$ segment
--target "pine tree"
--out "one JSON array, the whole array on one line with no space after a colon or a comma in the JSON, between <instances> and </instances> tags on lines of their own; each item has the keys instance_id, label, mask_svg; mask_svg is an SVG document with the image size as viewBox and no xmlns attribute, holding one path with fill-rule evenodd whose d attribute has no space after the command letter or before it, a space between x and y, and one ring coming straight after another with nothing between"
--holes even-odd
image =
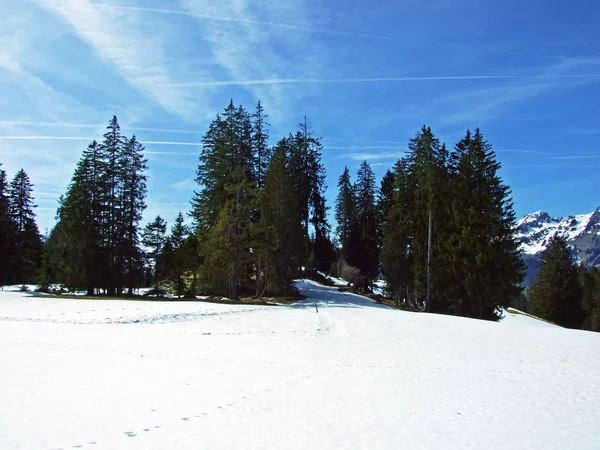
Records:
<instances>
[{"instance_id":1,"label":"pine tree","mask_svg":"<svg viewBox=\"0 0 600 450\"><path fill-rule=\"evenodd\" d=\"M354 188L356 203L356 219L353 225L348 244L348 263L361 269L362 274L367 276L372 279L378 276L378 265L379 261L378 244L377 216L375 203L376 187L374 174L367 161L363 161L361 164L357 173L357 181Z\"/></svg>"},{"instance_id":2,"label":"pine tree","mask_svg":"<svg viewBox=\"0 0 600 450\"><path fill-rule=\"evenodd\" d=\"M444 266L447 270L444 288L448 297L448 311L460 315L497 321L501 314L501 308L508 306L511 300L520 294L523 275L523 264L519 251L519 245L514 238L515 217L509 188L503 184L498 172L500 168L491 146L477 129L472 137L468 130L466 136L456 144L455 149L450 158L450 177L452 189L450 200L452 232L445 241L449 248Z\"/></svg>"},{"instance_id":3,"label":"pine tree","mask_svg":"<svg viewBox=\"0 0 600 450\"><path fill-rule=\"evenodd\" d=\"M336 234L341 245L343 258L347 258L348 242L353 225L356 221L356 202L354 188L351 182L350 173L346 166L338 182L338 193L335 206L335 218L337 222Z\"/></svg>"},{"instance_id":4,"label":"pine tree","mask_svg":"<svg viewBox=\"0 0 600 450\"><path fill-rule=\"evenodd\" d=\"M379 248L382 244L383 230L388 220L388 218L392 208L395 179L394 174L391 170L387 170L381 181L381 185L377 194L376 206L377 220L377 228L379 233L378 240Z\"/></svg>"},{"instance_id":5,"label":"pine tree","mask_svg":"<svg viewBox=\"0 0 600 450\"><path fill-rule=\"evenodd\" d=\"M150 250L146 253L150 260L154 262L154 273L155 291L158 296L159 292L159 260L161 252L166 241L166 234L167 224L159 215L150 223L149 223L144 227L142 235L142 244Z\"/></svg>"},{"instance_id":6,"label":"pine tree","mask_svg":"<svg viewBox=\"0 0 600 450\"><path fill-rule=\"evenodd\" d=\"M292 185L292 176L289 169L288 148L290 144L287 139L282 139L278 144L274 153L265 178L265 189L261 192L259 201L265 233L266 275L266 285L271 292L280 295L288 295L292 290L292 279L300 263L298 256L302 249L302 224L298 200L290 186Z\"/></svg>"},{"instance_id":7,"label":"pine tree","mask_svg":"<svg viewBox=\"0 0 600 450\"><path fill-rule=\"evenodd\" d=\"M255 161L255 165L256 183L259 190L264 188L264 180L267 169L269 165L272 154L271 150L268 144L269 138L269 130L268 132L269 123L267 122L268 116L264 113L264 109L260 101L259 101L252 117L253 121L252 126L252 144Z\"/></svg>"},{"instance_id":8,"label":"pine tree","mask_svg":"<svg viewBox=\"0 0 600 450\"><path fill-rule=\"evenodd\" d=\"M328 236L330 229L327 219L327 209L324 192L327 188L325 170L324 166L321 160L322 154L322 148L321 139L314 136L311 124L305 118L303 123L298 124L299 129L294 137L289 139L290 144L289 151L289 165L293 189L298 200L300 215L303 224L304 250L302 257L305 266L312 253L316 268L329 268L332 246ZM308 226L312 226L313 239L311 240L311 230Z\"/></svg>"},{"instance_id":9,"label":"pine tree","mask_svg":"<svg viewBox=\"0 0 600 450\"><path fill-rule=\"evenodd\" d=\"M13 229L10 217L10 206L8 194L8 184L5 171L1 167L2 164L0 162L0 286L4 286L8 281L9 262L13 259L12 234Z\"/></svg>"},{"instance_id":10,"label":"pine tree","mask_svg":"<svg viewBox=\"0 0 600 450\"><path fill-rule=\"evenodd\" d=\"M174 224L171 228L171 233L169 239L174 252L174 262L176 281L176 295L179 297L185 293L185 284L183 280L183 271L185 262L185 258L183 252L183 248L190 231L188 227L184 222L183 214L179 212Z\"/></svg>"},{"instance_id":11,"label":"pine tree","mask_svg":"<svg viewBox=\"0 0 600 450\"><path fill-rule=\"evenodd\" d=\"M122 286L128 288L128 293L131 295L135 286L140 284L143 274L142 252L140 248L138 231L143 212L146 207L145 199L147 191L146 180L147 161L143 156L144 147L134 136L130 139L126 140L119 158L118 167L120 190L119 196L121 207L121 213L119 222L120 236L119 262L118 266L123 268L122 283L118 285L117 290L121 290Z\"/></svg>"},{"instance_id":12,"label":"pine tree","mask_svg":"<svg viewBox=\"0 0 600 450\"><path fill-rule=\"evenodd\" d=\"M103 249L106 256L107 266L107 272L103 284L109 294L118 294L123 284L123 270L124 260L122 252L124 236L120 233L122 229L123 207L122 197L119 195L122 188L122 181L121 164L127 139L122 136L116 115L109 123L102 143L99 147L100 159L102 163L99 184L99 190L101 209L101 220L103 244Z\"/></svg>"},{"instance_id":13,"label":"pine tree","mask_svg":"<svg viewBox=\"0 0 600 450\"><path fill-rule=\"evenodd\" d=\"M41 259L43 243L36 223L33 208L37 206L33 204L34 200L32 195L33 187L27 173L21 168L15 175L9 186L8 192L9 206L9 215L14 233L14 256L11 261L9 272L12 283L24 283L34 281L34 273L41 265Z\"/></svg>"},{"instance_id":14,"label":"pine tree","mask_svg":"<svg viewBox=\"0 0 600 450\"><path fill-rule=\"evenodd\" d=\"M410 241L410 226L409 215L412 204L412 198L413 192L410 187L410 175L408 171L408 160L404 157L394 165L394 188L392 194L392 200L386 222L383 228L383 238L381 254L383 277L386 282L386 289L388 293L398 304L405 302L414 306L413 295L414 288L413 275L411 270L412 260Z\"/></svg>"},{"instance_id":15,"label":"pine tree","mask_svg":"<svg viewBox=\"0 0 600 450\"><path fill-rule=\"evenodd\" d=\"M530 287L528 293L529 310L531 314L570 328L580 328L583 323L582 297L583 292L578 279L577 266L573 263L571 251L565 239L555 234L549 241L546 250L542 253L541 264L535 280Z\"/></svg>"}]
</instances>

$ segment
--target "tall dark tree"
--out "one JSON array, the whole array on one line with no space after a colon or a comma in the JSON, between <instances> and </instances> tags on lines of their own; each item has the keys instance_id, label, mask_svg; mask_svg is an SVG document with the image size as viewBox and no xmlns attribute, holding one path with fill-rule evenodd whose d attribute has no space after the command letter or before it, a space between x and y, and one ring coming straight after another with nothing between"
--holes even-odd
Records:
<instances>
[{"instance_id":1,"label":"tall dark tree","mask_svg":"<svg viewBox=\"0 0 600 450\"><path fill-rule=\"evenodd\" d=\"M185 258L183 249L190 232L189 227L184 222L183 214L180 211L171 229L169 240L172 246L174 254L174 263L176 282L175 286L176 290L176 295L179 297L185 293L185 284L183 280L183 272L185 265Z\"/></svg>"},{"instance_id":2,"label":"tall dark tree","mask_svg":"<svg viewBox=\"0 0 600 450\"><path fill-rule=\"evenodd\" d=\"M299 209L298 199L291 188L292 182L292 176L289 170L288 162L288 150L289 142L285 138L278 143L265 178L265 187L259 196L263 224L265 231L266 275L266 287L275 294L289 295L292 289L292 278L301 262L297 258L302 248L302 224Z\"/></svg>"},{"instance_id":3,"label":"tall dark tree","mask_svg":"<svg viewBox=\"0 0 600 450\"><path fill-rule=\"evenodd\" d=\"M564 326L572 328L580 328L584 320L584 314L582 306L583 291L579 283L577 267L573 262L570 248L564 238L554 235L549 241L546 249L542 254L541 265L536 277L528 292L529 312L532 314Z\"/></svg>"},{"instance_id":4,"label":"tall dark tree","mask_svg":"<svg viewBox=\"0 0 600 450\"><path fill-rule=\"evenodd\" d=\"M255 162L256 185L259 190L264 188L265 180L265 175L271 159L272 153L271 149L268 143L269 139L269 132L268 128L270 124L267 122L268 116L264 111L264 109L260 101L259 101L252 117L252 144Z\"/></svg>"},{"instance_id":5,"label":"tall dark tree","mask_svg":"<svg viewBox=\"0 0 600 450\"><path fill-rule=\"evenodd\" d=\"M147 254L149 259L154 262L154 279L156 292L158 295L159 289L159 263L161 252L166 241L166 235L167 223L158 215L155 219L144 227L142 234L142 242L144 246L148 248Z\"/></svg>"},{"instance_id":6,"label":"tall dark tree","mask_svg":"<svg viewBox=\"0 0 600 450\"><path fill-rule=\"evenodd\" d=\"M328 269L328 261L323 260L329 253L328 249L331 244L328 237L330 229L327 219L327 208L324 193L327 187L325 181L325 169L321 160L322 154L322 146L321 139L316 137L310 123L305 118L304 122L300 123L298 133L289 141L294 144L290 146L289 163L290 173L292 177L292 184L295 194L299 201L299 208L303 226L304 244L304 253L305 265L311 258L315 267ZM314 237L311 240L311 229Z\"/></svg>"},{"instance_id":7,"label":"tall dark tree","mask_svg":"<svg viewBox=\"0 0 600 450\"><path fill-rule=\"evenodd\" d=\"M356 203L354 187L351 181L350 172L346 166L344 172L340 175L338 183L338 193L335 205L335 218L337 222L336 234L341 245L342 251L342 255L347 259L347 250L348 242L353 225L356 221Z\"/></svg>"},{"instance_id":8,"label":"tall dark tree","mask_svg":"<svg viewBox=\"0 0 600 450\"><path fill-rule=\"evenodd\" d=\"M130 296L135 286L139 286L143 276L143 261L138 232L142 214L146 206L145 200L147 191L146 182L147 159L143 157L144 147L134 136L130 139L126 139L118 160L119 186L119 196L121 207L121 211L119 223L120 247L118 253L119 266L123 272L122 282L118 286L117 290L121 291L121 287L126 287Z\"/></svg>"},{"instance_id":9,"label":"tall dark tree","mask_svg":"<svg viewBox=\"0 0 600 450\"><path fill-rule=\"evenodd\" d=\"M10 216L10 206L8 194L8 183L5 171L1 167L1 162L0 165L0 286L4 286L8 280L8 276L9 264L12 259L12 230L13 232L12 222Z\"/></svg>"},{"instance_id":10,"label":"tall dark tree","mask_svg":"<svg viewBox=\"0 0 600 450\"><path fill-rule=\"evenodd\" d=\"M413 192L411 188L410 177L408 170L408 160L404 157L394 165L394 185L392 195L392 200L386 222L383 227L383 238L381 254L383 275L388 293L393 298L397 304L404 302L414 306L414 286L412 270L412 259L410 243L410 235L411 223L409 219Z\"/></svg>"},{"instance_id":11,"label":"tall dark tree","mask_svg":"<svg viewBox=\"0 0 600 450\"><path fill-rule=\"evenodd\" d=\"M389 215L391 211L393 200L393 196L395 179L394 174L391 170L387 170L381 181L380 187L377 193L376 205L378 240L378 245L381 250L383 235L383 230L388 220Z\"/></svg>"},{"instance_id":12,"label":"tall dark tree","mask_svg":"<svg viewBox=\"0 0 600 450\"><path fill-rule=\"evenodd\" d=\"M357 173L357 181L354 188L356 203L356 219L353 225L348 244L348 262L352 265L358 267L364 275L367 275L370 279L377 277L378 273L379 256L378 251L378 231L377 226L378 222L375 202L376 190L375 177L370 165L364 160L361 164Z\"/></svg>"},{"instance_id":13,"label":"tall dark tree","mask_svg":"<svg viewBox=\"0 0 600 450\"><path fill-rule=\"evenodd\" d=\"M122 251L124 237L121 233L122 228L123 202L120 195L121 183L121 163L126 142L126 138L122 136L116 115L109 123L103 141L99 146L100 159L102 163L99 184L99 190L101 209L101 225L103 250L106 256L106 264L107 272L103 282L109 294L117 294L123 283L123 271L124 261Z\"/></svg>"},{"instance_id":14,"label":"tall dark tree","mask_svg":"<svg viewBox=\"0 0 600 450\"><path fill-rule=\"evenodd\" d=\"M41 265L43 243L35 220L33 190L33 186L26 172L21 168L15 175L8 188L9 215L14 233L13 257L9 271L12 283L22 283L34 281L35 272Z\"/></svg>"},{"instance_id":15,"label":"tall dark tree","mask_svg":"<svg viewBox=\"0 0 600 450\"><path fill-rule=\"evenodd\" d=\"M443 266L449 270L445 275L453 281L444 286L448 296L448 311L455 314L496 321L501 316L501 308L508 306L511 300L520 295L523 276L523 264L519 250L519 244L514 237L515 216L509 189L502 181L498 174L500 167L491 146L477 129L473 135L468 131L463 139L457 143L450 159L452 193L450 200L453 231L445 241L449 247L448 257Z\"/></svg>"}]
</instances>

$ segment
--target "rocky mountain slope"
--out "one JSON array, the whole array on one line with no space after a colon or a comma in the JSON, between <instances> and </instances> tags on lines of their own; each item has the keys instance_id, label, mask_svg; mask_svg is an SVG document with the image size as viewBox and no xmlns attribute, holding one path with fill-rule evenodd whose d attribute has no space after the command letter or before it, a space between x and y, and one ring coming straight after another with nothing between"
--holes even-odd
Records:
<instances>
[{"instance_id":1,"label":"rocky mountain slope","mask_svg":"<svg viewBox=\"0 0 600 450\"><path fill-rule=\"evenodd\" d=\"M520 242L524 260L527 266L525 285L529 285L533 279L539 267L542 252L546 247L550 238L556 233L566 239L572 249L574 260L578 263L583 263L588 266L600 265L600 207L591 213L561 217L551 217L548 213L539 211L525 216L517 222L517 238Z\"/></svg>"}]
</instances>

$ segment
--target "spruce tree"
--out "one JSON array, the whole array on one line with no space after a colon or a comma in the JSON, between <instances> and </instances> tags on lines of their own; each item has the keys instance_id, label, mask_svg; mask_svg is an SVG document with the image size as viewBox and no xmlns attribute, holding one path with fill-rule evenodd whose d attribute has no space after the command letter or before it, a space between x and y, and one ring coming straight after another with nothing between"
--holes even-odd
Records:
<instances>
[{"instance_id":1,"label":"spruce tree","mask_svg":"<svg viewBox=\"0 0 600 450\"><path fill-rule=\"evenodd\" d=\"M571 251L565 239L555 234L549 241L546 250L542 253L541 264L535 279L528 291L529 312L534 315L566 327L579 328L583 325L584 315L582 308L582 300L583 292L579 283L577 267L573 262Z\"/></svg>"},{"instance_id":2,"label":"spruce tree","mask_svg":"<svg viewBox=\"0 0 600 450\"><path fill-rule=\"evenodd\" d=\"M121 233L122 229L123 207L123 198L119 195L122 188L122 164L123 154L126 144L126 138L122 136L116 115L109 123L103 142L99 145L100 159L102 163L99 185L99 190L101 209L101 218L100 222L102 227L103 249L106 256L107 270L103 284L109 294L118 294L124 282L123 275L124 260L123 255L123 243L124 237Z\"/></svg>"},{"instance_id":3,"label":"spruce tree","mask_svg":"<svg viewBox=\"0 0 600 450\"><path fill-rule=\"evenodd\" d=\"M159 260L162 249L166 242L166 235L167 223L158 215L155 219L144 227L142 234L142 244L148 248L147 257L154 263L154 271L155 293L159 295L159 274L160 270L159 265Z\"/></svg>"},{"instance_id":4,"label":"spruce tree","mask_svg":"<svg viewBox=\"0 0 600 450\"><path fill-rule=\"evenodd\" d=\"M120 233L119 264L123 271L122 281L117 288L119 292L125 286L131 296L134 287L140 284L143 277L143 265L142 252L139 244L139 224L142 218L142 214L146 206L145 200L147 191L146 183L147 177L145 173L147 169L147 160L143 157L144 147L134 136L130 139L126 139L119 158L118 167L120 189L119 196L121 207L121 213L118 226Z\"/></svg>"},{"instance_id":5,"label":"spruce tree","mask_svg":"<svg viewBox=\"0 0 600 450\"><path fill-rule=\"evenodd\" d=\"M304 247L303 259L306 266L312 253L314 264L318 268L328 270L331 257L331 250L332 246L329 237L330 226L327 221L327 208L324 194L327 187L325 169L321 160L323 147L320 138L315 137L312 126L305 117L304 121L298 125L299 129L294 137L290 139L289 158L289 166L292 179L292 184L295 194L299 201L299 210L303 225ZM311 230L314 238L310 239ZM312 231L308 226L312 226Z\"/></svg>"},{"instance_id":6,"label":"spruce tree","mask_svg":"<svg viewBox=\"0 0 600 450\"><path fill-rule=\"evenodd\" d=\"M353 224L348 244L348 262L352 265L358 267L362 273L372 279L377 277L379 260L378 245L377 215L375 201L376 190L375 177L371 168L367 161L363 161L361 164L357 173L357 181L354 188L356 203L356 219Z\"/></svg>"},{"instance_id":7,"label":"spruce tree","mask_svg":"<svg viewBox=\"0 0 600 450\"><path fill-rule=\"evenodd\" d=\"M34 200L32 195L33 187L27 173L21 168L15 175L8 188L9 215L14 233L14 254L10 264L9 275L11 283L24 283L34 281L35 272L41 265L43 243L36 223L33 208L37 206L33 204Z\"/></svg>"},{"instance_id":8,"label":"spruce tree","mask_svg":"<svg viewBox=\"0 0 600 450\"><path fill-rule=\"evenodd\" d=\"M383 277L386 282L386 292L394 299L397 304L404 302L414 306L414 290L413 275L411 270L412 262L410 233L411 225L409 218L413 192L410 182L410 175L408 171L408 160L404 157L394 165L394 185L389 213L383 228L383 238L381 254Z\"/></svg>"},{"instance_id":9,"label":"spruce tree","mask_svg":"<svg viewBox=\"0 0 600 450\"><path fill-rule=\"evenodd\" d=\"M171 233L169 239L174 252L174 264L176 281L175 285L176 289L176 295L179 297L185 293L185 284L183 280L183 271L185 264L185 259L183 251L183 248L190 231L188 227L184 222L183 214L179 212L174 224L171 228Z\"/></svg>"},{"instance_id":10,"label":"spruce tree","mask_svg":"<svg viewBox=\"0 0 600 450\"><path fill-rule=\"evenodd\" d=\"M0 286L4 286L8 280L9 263L13 259L12 250L12 237L13 231L12 222L10 218L10 206L8 194L8 185L6 173L1 167L2 165L0 162Z\"/></svg>"},{"instance_id":11,"label":"spruce tree","mask_svg":"<svg viewBox=\"0 0 600 450\"><path fill-rule=\"evenodd\" d=\"M502 308L507 307L512 299L520 295L523 276L523 264L519 250L519 244L514 237L515 216L509 189L502 181L498 174L500 167L491 146L477 129L473 135L468 131L463 139L457 143L450 159L450 177L452 189L450 201L452 232L446 240L448 247L448 258L444 265L447 282L444 287L448 297L447 311L455 314L496 321L501 315Z\"/></svg>"},{"instance_id":12,"label":"spruce tree","mask_svg":"<svg viewBox=\"0 0 600 450\"><path fill-rule=\"evenodd\" d=\"M269 139L269 132L268 128L270 124L267 122L268 116L264 111L264 109L260 101L258 101L256 109L252 117L252 144L255 163L256 185L259 190L263 188L265 183L264 178L269 165L271 156L272 153L268 143Z\"/></svg>"},{"instance_id":13,"label":"spruce tree","mask_svg":"<svg viewBox=\"0 0 600 450\"><path fill-rule=\"evenodd\" d=\"M446 238L441 232L445 219L445 206L443 193L446 185L447 171L447 153L444 147L434 135L429 127L424 125L408 143L409 151L405 161L406 171L406 188L410 193L410 201L403 217L405 233L410 242L409 250L411 262L412 290L412 304L425 306L428 311L442 311L441 300L444 288L440 275L442 266L443 254L437 251ZM429 219L432 223L431 248L429 244L430 235ZM431 279L431 291L427 288ZM432 297L427 301L428 292Z\"/></svg>"},{"instance_id":14,"label":"spruce tree","mask_svg":"<svg viewBox=\"0 0 600 450\"><path fill-rule=\"evenodd\" d=\"M289 295L292 290L292 280L300 263L298 256L302 249L302 223L298 199L291 188L292 182L292 176L290 172L288 151L289 141L283 138L277 145L265 178L265 189L261 192L259 201L265 234L266 272L266 287L273 293L279 295Z\"/></svg>"},{"instance_id":15,"label":"spruce tree","mask_svg":"<svg viewBox=\"0 0 600 450\"><path fill-rule=\"evenodd\" d=\"M349 170L345 166L344 171L340 176L338 183L338 193L335 205L335 218L337 222L336 234L341 245L343 258L347 258L348 242L353 225L356 220L356 202L354 188L352 184Z\"/></svg>"}]
</instances>

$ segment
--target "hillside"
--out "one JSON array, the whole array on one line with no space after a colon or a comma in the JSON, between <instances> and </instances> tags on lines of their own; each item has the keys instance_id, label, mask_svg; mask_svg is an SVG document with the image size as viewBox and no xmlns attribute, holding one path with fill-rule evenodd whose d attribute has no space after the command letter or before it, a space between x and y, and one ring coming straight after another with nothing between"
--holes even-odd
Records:
<instances>
[{"instance_id":1,"label":"hillside","mask_svg":"<svg viewBox=\"0 0 600 450\"><path fill-rule=\"evenodd\" d=\"M320 449L359 448L496 448L595 449L600 441L600 360L600 334L563 329L523 315L509 315L500 323L388 309L365 298L303 280L297 284L307 299L292 306L240 306L190 302L153 302L57 299L31 296L15 292L0 292L0 424L0 448L44 449L59 448L128 448L229 449L252 448Z\"/></svg>"},{"instance_id":2,"label":"hillside","mask_svg":"<svg viewBox=\"0 0 600 450\"><path fill-rule=\"evenodd\" d=\"M517 222L517 238L520 242L524 260L527 265L527 273L525 284L529 285L533 279L539 267L541 254L546 247L550 238L556 233L567 240L572 249L574 260L578 263L583 263L588 266L600 264L600 208L591 213L561 217L551 217L548 213L540 211L525 216Z\"/></svg>"}]
</instances>

